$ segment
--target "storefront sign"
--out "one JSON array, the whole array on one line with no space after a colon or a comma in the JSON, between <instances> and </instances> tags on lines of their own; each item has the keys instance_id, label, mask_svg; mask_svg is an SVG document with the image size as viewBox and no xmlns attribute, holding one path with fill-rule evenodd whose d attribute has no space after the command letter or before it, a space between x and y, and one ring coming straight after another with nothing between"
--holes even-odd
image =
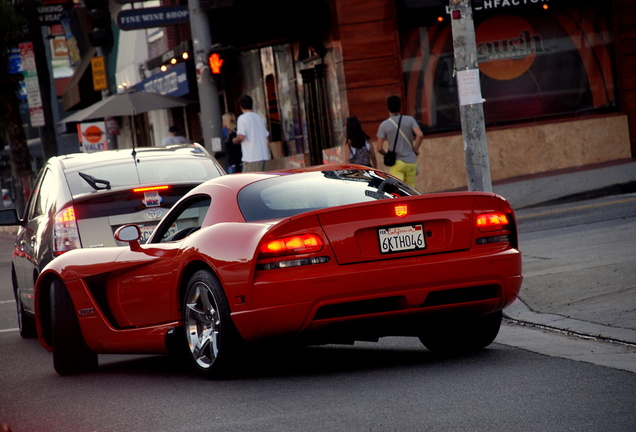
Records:
<instances>
[{"instance_id":1,"label":"storefront sign","mask_svg":"<svg viewBox=\"0 0 636 432\"><path fill-rule=\"evenodd\" d=\"M185 23L189 21L189 12L187 6L173 6L171 7L155 7L139 9L130 9L120 11L117 16L117 25L122 30L134 30L150 28L171 26Z\"/></svg>"},{"instance_id":2,"label":"storefront sign","mask_svg":"<svg viewBox=\"0 0 636 432\"><path fill-rule=\"evenodd\" d=\"M51 25L60 23L60 18L64 11L73 7L73 0L42 0L38 2L37 11L38 9L39 20L42 25Z\"/></svg>"},{"instance_id":3,"label":"storefront sign","mask_svg":"<svg viewBox=\"0 0 636 432\"><path fill-rule=\"evenodd\" d=\"M190 91L187 74L187 64L182 62L172 67L167 71L156 74L149 78L135 85L135 89L139 91L143 91L151 93L158 93L164 95L168 95L176 97L180 97L188 94Z\"/></svg>"},{"instance_id":4,"label":"storefront sign","mask_svg":"<svg viewBox=\"0 0 636 432\"><path fill-rule=\"evenodd\" d=\"M513 16L500 16L487 19L480 24L476 31L477 56L480 70L489 77L500 80L510 80L521 76L527 72L534 63L537 56L546 53L541 35L537 33L530 23L521 17Z\"/></svg>"},{"instance_id":5,"label":"storefront sign","mask_svg":"<svg viewBox=\"0 0 636 432\"><path fill-rule=\"evenodd\" d=\"M472 2L472 9L479 12L493 10L499 10L505 8L513 8L522 6L541 5L545 5L546 8L548 3L555 4L559 0L483 0L476 2ZM452 10L452 19L460 19L462 14L457 10ZM446 5L446 13L451 15L451 8Z\"/></svg>"},{"instance_id":6,"label":"storefront sign","mask_svg":"<svg viewBox=\"0 0 636 432\"><path fill-rule=\"evenodd\" d=\"M509 7L524 6L538 4L550 3L551 0L482 0L483 5L473 7L476 11L485 10L490 10ZM557 0L552 0L553 4Z\"/></svg>"},{"instance_id":7,"label":"storefront sign","mask_svg":"<svg viewBox=\"0 0 636 432\"><path fill-rule=\"evenodd\" d=\"M102 151L107 150L106 127L104 121L100 122L82 123L78 124L78 132L79 138L83 152L90 153L88 152Z\"/></svg>"}]
</instances>

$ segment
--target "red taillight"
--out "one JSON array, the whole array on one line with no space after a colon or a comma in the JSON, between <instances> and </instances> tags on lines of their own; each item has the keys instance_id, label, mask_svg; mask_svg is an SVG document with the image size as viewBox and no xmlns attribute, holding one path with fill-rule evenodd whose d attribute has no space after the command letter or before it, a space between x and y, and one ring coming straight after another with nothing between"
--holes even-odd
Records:
<instances>
[{"instance_id":1,"label":"red taillight","mask_svg":"<svg viewBox=\"0 0 636 432\"><path fill-rule=\"evenodd\" d=\"M77 249L81 247L74 209L73 207L67 207L58 212L55 217L53 231L53 254L56 256L73 249Z\"/></svg>"},{"instance_id":2,"label":"red taillight","mask_svg":"<svg viewBox=\"0 0 636 432\"><path fill-rule=\"evenodd\" d=\"M133 192L144 192L154 191L167 190L171 186L165 185L161 186L143 187L133 189Z\"/></svg>"},{"instance_id":3,"label":"red taillight","mask_svg":"<svg viewBox=\"0 0 636 432\"><path fill-rule=\"evenodd\" d=\"M260 249L261 254L261 258L281 256L297 254L319 252L323 246L323 242L320 237L314 234L302 234L278 239L267 242L262 245Z\"/></svg>"},{"instance_id":4,"label":"red taillight","mask_svg":"<svg viewBox=\"0 0 636 432\"><path fill-rule=\"evenodd\" d=\"M508 216L503 213L485 213L477 216L476 223L477 228L482 232L486 232L502 230L507 229L509 224Z\"/></svg>"}]
</instances>

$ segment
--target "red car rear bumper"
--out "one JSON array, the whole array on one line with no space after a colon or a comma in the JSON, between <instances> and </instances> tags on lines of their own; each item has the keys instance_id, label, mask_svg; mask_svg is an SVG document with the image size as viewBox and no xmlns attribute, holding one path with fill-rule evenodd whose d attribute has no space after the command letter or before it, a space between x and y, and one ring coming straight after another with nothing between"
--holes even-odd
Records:
<instances>
[{"instance_id":1,"label":"red car rear bumper","mask_svg":"<svg viewBox=\"0 0 636 432\"><path fill-rule=\"evenodd\" d=\"M503 309L514 301L518 294L522 283L521 266L521 253L513 248L501 252L474 256L474 252L465 252L408 258L398 261L379 261L343 266L325 264L324 272L316 272L320 265L313 266L309 269L287 269L263 271L258 275L254 288L254 308L232 314L235 325L245 340L252 341L273 336L296 335L316 331L336 323L366 320L384 320L387 332L399 335L415 333L408 326L435 313L459 311L466 314L483 315Z\"/></svg>"}]
</instances>

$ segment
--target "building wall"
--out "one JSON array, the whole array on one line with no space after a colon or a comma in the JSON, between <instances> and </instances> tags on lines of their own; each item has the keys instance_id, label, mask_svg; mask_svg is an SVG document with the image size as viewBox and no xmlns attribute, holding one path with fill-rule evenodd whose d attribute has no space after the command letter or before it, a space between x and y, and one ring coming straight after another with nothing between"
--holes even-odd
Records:
<instances>
[{"instance_id":1,"label":"building wall","mask_svg":"<svg viewBox=\"0 0 636 432\"><path fill-rule=\"evenodd\" d=\"M631 137L631 153L632 157L636 157L636 74L633 72L636 67L636 2L632 0L615 0L615 11L616 23L615 27L616 41L616 51L618 59L618 68L620 87L620 101L623 111L628 114L629 129Z\"/></svg>"},{"instance_id":2,"label":"building wall","mask_svg":"<svg viewBox=\"0 0 636 432\"><path fill-rule=\"evenodd\" d=\"M527 175L533 175L556 170L630 158L628 119L626 115L612 115L586 119L528 125L520 127L503 128L487 131L492 182ZM419 174L416 181L416 189L422 192L434 192L466 188L467 182L465 165L463 140L461 135L454 134L424 139L418 159Z\"/></svg>"},{"instance_id":3,"label":"building wall","mask_svg":"<svg viewBox=\"0 0 636 432\"><path fill-rule=\"evenodd\" d=\"M398 35L396 24L394 2L389 0L349 0L335 2L336 14L335 19L336 37L340 44L342 53L342 71L343 81L341 87L344 94L341 99L348 102L348 111L345 107L344 119L347 115L356 116L362 121L366 131L373 136L379 124L387 114L385 103L386 97L394 94L403 95L403 83Z\"/></svg>"},{"instance_id":4,"label":"building wall","mask_svg":"<svg viewBox=\"0 0 636 432\"><path fill-rule=\"evenodd\" d=\"M621 106L625 114L610 114L603 116L592 116L538 123L527 123L517 126L487 130L492 181L540 173L547 171L588 165L633 157L636 132L636 79L631 72L636 64L636 11L636 4L629 0L616 0L617 13L624 16L618 19L617 43L621 76ZM389 94L405 95L401 65L399 39L395 15L394 0L340 0L335 2L334 34L342 52L341 71L343 82L341 86L343 104L349 107L343 109L343 120L350 114L360 118L366 131L374 139L379 124L387 115L385 100ZM416 185L417 189L426 192L465 188L467 183L462 138L460 133L426 137L418 161L420 172ZM326 152L326 161L332 159L334 151Z\"/></svg>"}]
</instances>

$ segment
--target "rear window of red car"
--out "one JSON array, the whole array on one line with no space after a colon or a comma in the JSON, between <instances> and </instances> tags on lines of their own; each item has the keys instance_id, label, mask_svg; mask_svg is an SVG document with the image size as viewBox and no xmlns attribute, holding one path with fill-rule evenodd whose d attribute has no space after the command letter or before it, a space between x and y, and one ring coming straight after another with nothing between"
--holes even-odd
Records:
<instances>
[{"instance_id":1,"label":"rear window of red car","mask_svg":"<svg viewBox=\"0 0 636 432\"><path fill-rule=\"evenodd\" d=\"M332 207L369 201L415 195L420 193L400 181L376 171L366 170L339 170L333 171L311 172L273 177L250 184L240 191L238 197L239 206L246 221L253 221L277 219L323 208Z\"/></svg>"}]
</instances>

